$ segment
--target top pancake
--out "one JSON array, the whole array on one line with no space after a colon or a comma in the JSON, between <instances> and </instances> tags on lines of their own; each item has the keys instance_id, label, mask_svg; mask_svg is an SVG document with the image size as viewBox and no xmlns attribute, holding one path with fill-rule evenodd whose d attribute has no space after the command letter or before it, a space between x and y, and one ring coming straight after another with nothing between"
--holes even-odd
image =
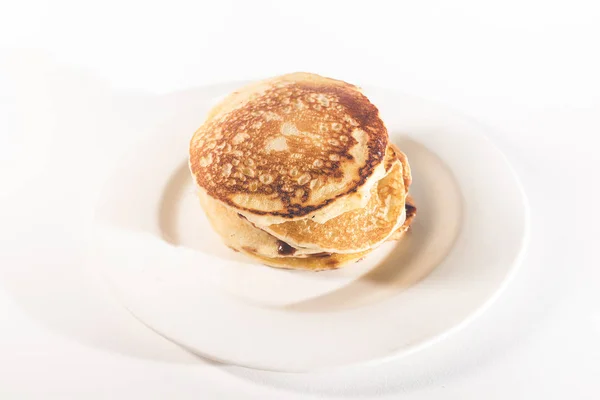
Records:
<instances>
[{"instance_id":1,"label":"top pancake","mask_svg":"<svg viewBox=\"0 0 600 400\"><path fill-rule=\"evenodd\" d=\"M382 164L388 141L388 134L376 108L354 85L308 73L295 73L252 84L230 95L210 111L207 120L195 133L190 144L190 168L198 185L206 190L208 195L229 205L248 217L262 217L265 224L309 217L336 201L362 191L369 181L380 179L384 173ZM343 213L348 207L336 207Z\"/></svg>"}]
</instances>

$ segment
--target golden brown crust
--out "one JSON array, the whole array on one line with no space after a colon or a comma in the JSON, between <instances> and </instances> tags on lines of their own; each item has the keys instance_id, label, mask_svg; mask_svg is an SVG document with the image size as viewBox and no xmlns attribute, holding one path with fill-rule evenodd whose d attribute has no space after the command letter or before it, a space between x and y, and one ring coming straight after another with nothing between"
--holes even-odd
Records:
<instances>
[{"instance_id":1,"label":"golden brown crust","mask_svg":"<svg viewBox=\"0 0 600 400\"><path fill-rule=\"evenodd\" d=\"M208 119L195 133L190 144L190 167L198 185L204 188L209 195L239 210L258 215L270 215L288 218L305 216L360 188L383 160L387 143L387 130L379 117L377 108L351 84L309 74L299 74L298 78L287 76L268 81L267 88L252 94L233 108L217 106Z\"/></svg>"}]
</instances>

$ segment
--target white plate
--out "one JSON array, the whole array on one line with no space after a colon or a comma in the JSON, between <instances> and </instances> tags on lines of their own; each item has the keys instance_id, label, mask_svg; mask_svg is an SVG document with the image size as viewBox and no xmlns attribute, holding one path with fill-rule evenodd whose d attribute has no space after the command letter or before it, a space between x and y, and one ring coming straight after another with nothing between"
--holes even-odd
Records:
<instances>
[{"instance_id":1,"label":"white plate","mask_svg":"<svg viewBox=\"0 0 600 400\"><path fill-rule=\"evenodd\" d=\"M197 201L187 167L187 143L216 95L214 90L204 96L199 88L196 97L182 92L180 111L155 135L137 146L116 170L98 205L90 260L102 268L120 300L136 317L160 334L189 349L214 360L267 370L302 371L328 368L406 354L423 347L464 325L488 306L505 285L522 256L528 232L528 208L518 180L502 154L487 139L483 128L459 115L423 100L378 89L366 89L366 94L379 107L392 139L408 156L415 180L411 189L419 210L411 234L400 243L387 243L363 261L340 270L317 273L271 269L255 263L225 247L211 229ZM222 95L239 86L239 82L217 88Z\"/></svg>"}]
</instances>

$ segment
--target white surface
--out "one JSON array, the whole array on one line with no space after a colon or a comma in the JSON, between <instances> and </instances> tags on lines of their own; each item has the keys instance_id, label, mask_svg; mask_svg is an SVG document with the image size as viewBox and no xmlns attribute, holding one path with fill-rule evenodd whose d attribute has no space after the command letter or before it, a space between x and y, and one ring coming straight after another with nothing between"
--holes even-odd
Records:
<instances>
[{"instance_id":1,"label":"white surface","mask_svg":"<svg viewBox=\"0 0 600 400\"><path fill-rule=\"evenodd\" d=\"M108 278L120 302L147 326L196 353L221 362L272 371L306 372L399 357L426 347L479 315L502 290L521 260L528 238L529 211L521 186L502 154L486 139L486 129L453 112L421 99L367 86L365 92L383 114L392 141L408 155L414 180L410 191L418 207L419 217L400 243L386 243L359 263L334 271L311 273L268 268L228 249L212 229L200 206L187 164L188 142L200 115L206 115L214 97L209 92L229 93L241 87L239 82L220 86L205 93L204 87L173 95L181 106L161 124L161 129L141 142L119 164L100 195L90 243L89 263Z\"/></svg>"},{"instance_id":2,"label":"white surface","mask_svg":"<svg viewBox=\"0 0 600 400\"><path fill-rule=\"evenodd\" d=\"M457 398L596 398L600 397L600 310L598 243L600 233L597 153L599 125L600 62L597 49L599 11L594 2L507 1L494 3L462 0L450 2L344 2L343 18L337 2L232 3L222 2L154 5L107 1L95 7L78 2L3 2L0 18L0 168L2 181L0 227L0 398L198 398L277 398L382 396L418 399ZM490 309L465 330L418 354L381 366L324 374L275 374L214 365L197 360L156 337L108 300L81 267L82 254L74 254L69 263L48 265L35 260L81 243L92 211L84 206L100 192L96 181L106 178L94 166L95 160L118 159L117 148L132 144L162 118L145 113L145 106L161 101L167 113L178 105L167 97L160 100L151 94L221 81L259 77L292 70L308 70L395 88L446 103L496 128L492 139L506 153L522 179L532 206L531 246L522 268L506 291ZM25 240L33 236L47 239L45 247L32 249ZM104 124L103 114L120 119L118 126ZM16 259L29 261L24 267L12 268ZM354 20L363 29L348 29ZM92 98L96 109L87 109Z\"/></svg>"}]
</instances>

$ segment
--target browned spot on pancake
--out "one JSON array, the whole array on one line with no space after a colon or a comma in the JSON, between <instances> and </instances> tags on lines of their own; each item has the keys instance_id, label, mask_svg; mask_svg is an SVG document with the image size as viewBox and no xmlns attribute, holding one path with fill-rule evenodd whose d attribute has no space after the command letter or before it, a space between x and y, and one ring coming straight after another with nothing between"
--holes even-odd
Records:
<instances>
[{"instance_id":1,"label":"browned spot on pancake","mask_svg":"<svg viewBox=\"0 0 600 400\"><path fill-rule=\"evenodd\" d=\"M338 265L340 263L337 260L332 258L332 259L326 261L325 264L330 267L334 267Z\"/></svg>"},{"instance_id":2,"label":"browned spot on pancake","mask_svg":"<svg viewBox=\"0 0 600 400\"><path fill-rule=\"evenodd\" d=\"M376 166L382 162L387 144L387 131L380 118L377 108L352 85L332 80L330 84L318 84L307 81L279 82L234 110L209 120L196 132L190 144L190 166L198 185L206 189L209 195L237 208L261 215L275 215L289 218L306 215L323 207L340 197L356 191L371 175ZM368 134L366 162L358 168L358 176L329 198L320 200L317 204L309 202L316 182L339 183L344 177L342 165L353 160L350 150L358 144L352 134L357 128ZM240 207L231 200L234 195L271 195L273 200L280 200L282 209L270 212Z\"/></svg>"},{"instance_id":3,"label":"browned spot on pancake","mask_svg":"<svg viewBox=\"0 0 600 400\"><path fill-rule=\"evenodd\" d=\"M239 250L230 246L226 246L228 247L235 252L239 252Z\"/></svg>"},{"instance_id":4,"label":"browned spot on pancake","mask_svg":"<svg viewBox=\"0 0 600 400\"><path fill-rule=\"evenodd\" d=\"M243 246L242 249L252 254L257 254L257 249L253 247L245 246Z\"/></svg>"}]
</instances>

